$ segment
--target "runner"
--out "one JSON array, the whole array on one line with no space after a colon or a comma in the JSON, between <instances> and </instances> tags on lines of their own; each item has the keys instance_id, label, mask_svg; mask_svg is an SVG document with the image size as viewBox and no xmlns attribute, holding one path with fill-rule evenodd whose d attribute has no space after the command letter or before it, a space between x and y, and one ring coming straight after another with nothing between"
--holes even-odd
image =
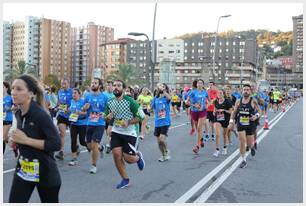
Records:
<instances>
[{"instance_id":1,"label":"runner","mask_svg":"<svg viewBox=\"0 0 306 206\"><path fill-rule=\"evenodd\" d=\"M144 119L144 114L139 104L132 98L123 94L126 87L125 83L121 80L116 80L113 85L115 90L113 92L116 98L109 100L107 104L107 108L105 113L107 121L114 118L114 125L112 129L111 138L111 147L114 161L117 169L122 179L120 183L115 187L118 189L128 187L130 183L130 180L128 176L126 171L124 162L129 163L127 164L137 163L139 170L143 170L145 166L145 162L142 155L140 151L136 150L137 146L136 144L137 134L135 124L137 124Z\"/></svg>"},{"instance_id":2,"label":"runner","mask_svg":"<svg viewBox=\"0 0 306 206\"><path fill-rule=\"evenodd\" d=\"M140 137L143 139L145 135L145 133L148 133L150 129L149 125L148 124L148 120L150 115L151 107L151 103L153 99L151 93L148 88L144 87L143 89L142 87L141 93L138 97L137 101L142 107L143 111L145 114L145 118L140 124L139 122L140 130Z\"/></svg>"},{"instance_id":3,"label":"runner","mask_svg":"<svg viewBox=\"0 0 306 206\"><path fill-rule=\"evenodd\" d=\"M273 103L274 113L279 110L280 99L279 99L281 94L277 88L273 91Z\"/></svg>"},{"instance_id":4,"label":"runner","mask_svg":"<svg viewBox=\"0 0 306 206\"><path fill-rule=\"evenodd\" d=\"M191 92L192 93L188 96L187 101L191 106L191 116L195 124L195 126L197 130L197 143L193 149L194 154L198 154L200 147L204 147L203 132L203 125L206 120L207 113L206 109L206 105L205 104L207 98L210 102L210 100L207 93L203 88L204 82L202 79L200 79L196 80L196 82L197 88Z\"/></svg>"},{"instance_id":5,"label":"runner","mask_svg":"<svg viewBox=\"0 0 306 206\"><path fill-rule=\"evenodd\" d=\"M235 103L237 99L236 100L236 96L234 96L231 92L231 87L230 85L226 85L224 88L225 92L225 94L224 98L229 100L232 106L232 110L234 107ZM233 145L231 138L231 132L232 132L231 130L227 130L228 134L227 133L228 141L229 145ZM238 134L236 130L234 129L233 131L236 136L237 138L238 136ZM237 96L239 97L238 94Z\"/></svg>"},{"instance_id":6,"label":"runner","mask_svg":"<svg viewBox=\"0 0 306 206\"><path fill-rule=\"evenodd\" d=\"M214 124L216 117L215 119L214 112L215 106L213 102L217 99L217 92L218 94L215 83L212 81L210 82L209 83L209 87L208 92L207 90L210 100L211 98L211 103L208 102L207 113L207 117L209 121L209 127L211 136L211 140L214 141L215 141L215 131ZM210 137L209 136L209 131L204 138L205 141L209 141Z\"/></svg>"},{"instance_id":7,"label":"runner","mask_svg":"<svg viewBox=\"0 0 306 206\"><path fill-rule=\"evenodd\" d=\"M232 104L230 100L225 98L224 95L225 95L225 91L220 89L217 93L217 98L214 102L214 116L215 118L214 125L216 132L216 150L213 155L213 156L218 157L220 152L219 149L220 144L221 128L223 128L224 144L222 152L223 155L227 155L228 137L228 133L227 128L229 123L230 117L232 110Z\"/></svg>"},{"instance_id":8,"label":"runner","mask_svg":"<svg viewBox=\"0 0 306 206\"><path fill-rule=\"evenodd\" d=\"M167 142L166 139L168 136L168 130L171 124L170 109L170 103L171 97L169 93L169 89L167 85L166 84L158 83L157 86L158 93L157 94L154 98L152 103L152 107L154 111L155 115L155 127L154 134L157 138L158 145L162 155L158 160L158 161L162 162L166 161L170 159L170 152L167 146Z\"/></svg>"},{"instance_id":9,"label":"runner","mask_svg":"<svg viewBox=\"0 0 306 206\"><path fill-rule=\"evenodd\" d=\"M8 133L12 125L13 119L13 115L12 111L13 101L11 96L11 92L9 83L4 81L3 84L3 154L4 154L6 146L6 145L8 142Z\"/></svg>"},{"instance_id":10,"label":"runner","mask_svg":"<svg viewBox=\"0 0 306 206\"><path fill-rule=\"evenodd\" d=\"M91 84L91 92L85 96L85 104L82 111L87 111L88 121L87 119L86 140L87 146L91 154L91 166L89 170L90 174L95 174L97 171L97 163L99 152L102 157L104 148L100 143L102 139L105 128L105 123L104 114L106 106L108 99L106 95L101 92L103 85L102 80L98 78L93 78Z\"/></svg>"},{"instance_id":11,"label":"runner","mask_svg":"<svg viewBox=\"0 0 306 206\"><path fill-rule=\"evenodd\" d=\"M81 99L81 92L78 88L74 88L73 91L73 98L71 101L70 107L68 108L69 114L70 112L69 120L71 123L70 127L71 145L72 159L69 163L70 166L75 166L78 162L78 161L77 157L80 151L79 149L79 145L77 143L77 139L79 136L79 143L83 146L87 147L85 139L86 133L87 121L86 116L86 112L83 112L82 109L85 104L85 103L84 99Z\"/></svg>"},{"instance_id":12,"label":"runner","mask_svg":"<svg viewBox=\"0 0 306 206\"><path fill-rule=\"evenodd\" d=\"M67 127L69 127L70 124L69 119L68 106L69 108L72 98L73 89L69 88L69 83L68 79L64 78L61 82L61 87L62 87L58 92L58 107L57 120L57 124L59 129L61 140L61 148L59 152L54 156L62 161L64 158L64 146L65 140L64 140Z\"/></svg>"},{"instance_id":13,"label":"runner","mask_svg":"<svg viewBox=\"0 0 306 206\"><path fill-rule=\"evenodd\" d=\"M17 122L17 128L12 131L10 141L17 144L20 152L17 162L9 197L9 203L28 203L33 191L36 187L42 203L59 203L59 192L61 185L61 177L54 158L54 151L59 151L61 144L59 134L49 114L44 101L44 93L42 88L34 77L27 75L23 75L14 80L12 87L12 94L13 102L20 108L16 111L15 115Z\"/></svg>"},{"instance_id":14,"label":"runner","mask_svg":"<svg viewBox=\"0 0 306 206\"><path fill-rule=\"evenodd\" d=\"M113 121L109 121L111 122L106 122L105 128L106 130L107 138L106 142L107 142L105 146L106 148L106 152L107 154L110 153L111 150L110 145L111 134L113 123ZM114 98L115 97L113 93L113 82L109 80L110 81L107 81L106 85L106 89L103 93L108 97L108 99Z\"/></svg>"},{"instance_id":15,"label":"runner","mask_svg":"<svg viewBox=\"0 0 306 206\"><path fill-rule=\"evenodd\" d=\"M188 112L190 115L190 119L191 129L189 134L192 136L193 134L194 136L195 131L195 127L196 127L191 115L190 101L188 101L188 98L194 89L195 90L197 87L197 80L194 80L192 83L192 87L188 92L186 95L185 99L185 103L188 108Z\"/></svg>"},{"instance_id":16,"label":"runner","mask_svg":"<svg viewBox=\"0 0 306 206\"><path fill-rule=\"evenodd\" d=\"M181 102L180 98L177 93L175 89L174 88L171 92L171 101L173 117L177 117L176 116L178 112L178 108L180 105L180 100Z\"/></svg>"},{"instance_id":17,"label":"runner","mask_svg":"<svg viewBox=\"0 0 306 206\"><path fill-rule=\"evenodd\" d=\"M255 154L255 149L253 144L254 142L254 135L256 130L255 121L260 116L259 113L256 113L255 110L259 110L259 108L256 102L251 96L251 87L248 83L243 86L243 96L240 100L236 101L234 110L231 115L228 128L233 130L235 116L237 115L238 120L237 124L238 134L240 142L240 153L242 160L242 161L239 167L244 169L247 165L246 158L245 152L246 154L246 145L251 148L251 153L253 157Z\"/></svg>"},{"instance_id":18,"label":"runner","mask_svg":"<svg viewBox=\"0 0 306 206\"><path fill-rule=\"evenodd\" d=\"M55 86L51 86L50 91L50 104L49 111L52 118L52 119L56 117L56 108L58 101L57 96L55 92L56 92L56 90Z\"/></svg>"}]
</instances>

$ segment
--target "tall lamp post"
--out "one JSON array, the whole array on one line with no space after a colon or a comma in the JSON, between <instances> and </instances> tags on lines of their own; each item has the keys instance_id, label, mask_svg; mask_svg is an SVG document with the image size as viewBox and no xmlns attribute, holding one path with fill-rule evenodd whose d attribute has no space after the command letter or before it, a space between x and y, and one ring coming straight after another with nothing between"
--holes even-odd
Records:
<instances>
[{"instance_id":1,"label":"tall lamp post","mask_svg":"<svg viewBox=\"0 0 306 206\"><path fill-rule=\"evenodd\" d=\"M154 64L152 60L152 56L151 47L150 41L148 35L144 33L134 32L129 32L128 35L135 36L144 36L148 39L147 40L149 47L149 63L148 67L147 72L149 72L149 68L151 67L151 75L152 73L151 80L151 91L154 91Z\"/></svg>"},{"instance_id":2,"label":"tall lamp post","mask_svg":"<svg viewBox=\"0 0 306 206\"><path fill-rule=\"evenodd\" d=\"M220 16L218 19L217 27L215 35L214 44L213 59L213 80L215 83L215 59L216 47L217 37L219 26L219 25L221 18L226 18L232 16L230 15L222 15L224 16Z\"/></svg>"}]
</instances>

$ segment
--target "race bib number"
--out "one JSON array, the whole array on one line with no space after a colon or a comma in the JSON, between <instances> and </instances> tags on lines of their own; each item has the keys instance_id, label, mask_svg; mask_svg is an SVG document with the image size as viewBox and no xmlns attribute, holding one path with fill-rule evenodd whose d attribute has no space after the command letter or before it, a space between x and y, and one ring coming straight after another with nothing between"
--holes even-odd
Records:
<instances>
[{"instance_id":1,"label":"race bib number","mask_svg":"<svg viewBox=\"0 0 306 206\"><path fill-rule=\"evenodd\" d=\"M240 124L244 126L248 126L250 123L249 117L247 116L240 116Z\"/></svg>"},{"instance_id":2,"label":"race bib number","mask_svg":"<svg viewBox=\"0 0 306 206\"><path fill-rule=\"evenodd\" d=\"M217 112L216 115L217 121L224 121L225 119L225 117L224 112Z\"/></svg>"},{"instance_id":3,"label":"race bib number","mask_svg":"<svg viewBox=\"0 0 306 206\"><path fill-rule=\"evenodd\" d=\"M17 175L23 179L24 180L34 182L39 182L39 163L38 161L34 162L30 162L20 159L19 158L19 162L21 166L18 172L17 171Z\"/></svg>"},{"instance_id":4,"label":"race bib number","mask_svg":"<svg viewBox=\"0 0 306 206\"><path fill-rule=\"evenodd\" d=\"M98 122L99 120L99 114L97 113L91 113L90 116L90 121L93 122Z\"/></svg>"},{"instance_id":5,"label":"race bib number","mask_svg":"<svg viewBox=\"0 0 306 206\"><path fill-rule=\"evenodd\" d=\"M67 110L67 105L65 104L60 104L59 107L59 109L65 111L63 110Z\"/></svg>"},{"instance_id":6,"label":"race bib number","mask_svg":"<svg viewBox=\"0 0 306 206\"><path fill-rule=\"evenodd\" d=\"M166 111L164 110L159 110L158 113L158 119L162 119L166 118Z\"/></svg>"},{"instance_id":7,"label":"race bib number","mask_svg":"<svg viewBox=\"0 0 306 206\"><path fill-rule=\"evenodd\" d=\"M69 121L73 122L77 122L79 115L76 113L72 113L69 117Z\"/></svg>"},{"instance_id":8,"label":"race bib number","mask_svg":"<svg viewBox=\"0 0 306 206\"><path fill-rule=\"evenodd\" d=\"M7 119L6 118L6 112L3 112L3 120Z\"/></svg>"},{"instance_id":9,"label":"race bib number","mask_svg":"<svg viewBox=\"0 0 306 206\"><path fill-rule=\"evenodd\" d=\"M115 122L115 126L120 127L122 127L123 123L124 125L124 120L115 120L114 124Z\"/></svg>"}]
</instances>

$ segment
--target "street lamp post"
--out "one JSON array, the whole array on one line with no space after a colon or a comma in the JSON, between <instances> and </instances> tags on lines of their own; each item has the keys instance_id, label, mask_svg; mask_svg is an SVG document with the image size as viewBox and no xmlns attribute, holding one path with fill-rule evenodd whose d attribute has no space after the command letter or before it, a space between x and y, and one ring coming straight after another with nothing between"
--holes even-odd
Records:
<instances>
[{"instance_id":1,"label":"street lamp post","mask_svg":"<svg viewBox=\"0 0 306 206\"><path fill-rule=\"evenodd\" d=\"M217 27L215 35L214 44L213 59L213 80L215 83L215 59L216 47L217 37L219 26L219 25L221 18L226 18L232 16L230 15L223 15L225 16L220 16L218 19Z\"/></svg>"},{"instance_id":2,"label":"street lamp post","mask_svg":"<svg viewBox=\"0 0 306 206\"><path fill-rule=\"evenodd\" d=\"M144 36L148 39L147 40L149 47L149 64L147 68L147 74L148 74L150 69L149 68L151 68L151 75L152 73L151 80L151 91L154 91L154 64L152 60L152 54L150 41L148 35L144 33L133 32L129 32L128 35L135 36Z\"/></svg>"}]
</instances>

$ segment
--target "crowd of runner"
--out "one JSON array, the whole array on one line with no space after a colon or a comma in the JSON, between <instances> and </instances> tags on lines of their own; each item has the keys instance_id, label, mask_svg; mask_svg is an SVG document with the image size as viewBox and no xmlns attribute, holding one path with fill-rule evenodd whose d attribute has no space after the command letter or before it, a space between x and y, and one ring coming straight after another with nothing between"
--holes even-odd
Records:
<instances>
[{"instance_id":1,"label":"crowd of runner","mask_svg":"<svg viewBox=\"0 0 306 206\"><path fill-rule=\"evenodd\" d=\"M93 78L90 86L84 92L77 88L71 88L68 79L62 79L61 88L57 91L55 87L46 85L42 86L36 79L28 75L22 75L13 81L12 86L7 82L3 82L3 154L8 143L12 148L17 159L17 164L9 201L14 202L27 202L36 185L42 202L58 202L58 194L61 184L60 176L56 164L56 159L60 161L70 157L68 165L72 167L78 164L78 156L82 147L86 148L90 154L89 167L89 173L93 174L97 173L97 166L99 158L105 153L112 153L114 162L121 179L115 188L119 189L130 186L130 180L125 167L125 163L131 164L135 163L141 172L145 167L145 160L138 148L139 139L143 139L152 131L156 139L161 156L156 160L163 162L171 159L169 145L167 144L168 132L172 119L183 115L191 124L189 135L196 136L194 140L194 147L190 148L190 152L196 154L205 148L205 142L215 141L214 157L228 154L227 148L232 144L232 134L238 137L241 160L240 168L247 167L246 152L250 151L251 156L255 156L257 148L257 130L260 118L269 112L276 112L295 101L296 97L275 88L269 91L261 91L255 83L245 84L240 88L227 85L217 85L213 82L206 83L201 79L194 80L189 86L182 88L170 88L164 83L158 83L154 91L134 85L127 85L121 80L103 82L100 78ZM71 151L64 151L64 147L67 129L70 129ZM152 115L154 119L154 129L149 128L148 121ZM102 144L103 136L106 143Z\"/></svg>"}]
</instances>

